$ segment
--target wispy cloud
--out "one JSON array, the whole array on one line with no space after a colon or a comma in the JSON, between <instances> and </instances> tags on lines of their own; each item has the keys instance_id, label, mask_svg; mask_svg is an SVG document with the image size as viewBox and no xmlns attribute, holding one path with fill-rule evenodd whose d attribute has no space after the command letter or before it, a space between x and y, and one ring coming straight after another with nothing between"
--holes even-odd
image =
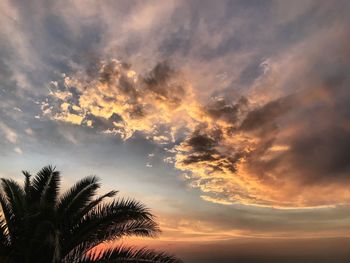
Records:
<instances>
[{"instance_id":1,"label":"wispy cloud","mask_svg":"<svg viewBox=\"0 0 350 263\"><path fill-rule=\"evenodd\" d=\"M16 132L5 124L6 123L0 122L0 129L4 135L6 139L10 142L14 144L17 142L18 138L18 136Z\"/></svg>"}]
</instances>

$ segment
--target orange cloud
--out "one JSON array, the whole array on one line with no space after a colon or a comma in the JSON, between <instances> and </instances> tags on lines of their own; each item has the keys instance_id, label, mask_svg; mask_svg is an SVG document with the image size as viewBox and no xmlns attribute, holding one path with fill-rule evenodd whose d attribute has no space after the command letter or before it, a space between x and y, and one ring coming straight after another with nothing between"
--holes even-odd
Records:
<instances>
[{"instance_id":1,"label":"orange cloud","mask_svg":"<svg viewBox=\"0 0 350 263\"><path fill-rule=\"evenodd\" d=\"M175 168L184 172L191 186L198 188L203 192L202 199L212 202L226 205L238 203L249 205L280 207L309 207L329 205L348 202L350 198L349 181L345 175L350 171L345 157L349 143L349 127L343 124L348 120L347 99L350 95L346 87L347 79L337 73L331 72L334 76L325 80L308 64L308 60L295 51L279 61L266 60L261 65L265 73L257 78L245 96L233 98L216 96L204 103L198 99L198 94L180 71L173 69L166 63L160 63L146 74L139 74L128 65L117 60L102 61L96 72L79 72L54 83L50 99L42 105L43 114L53 119L94 128L104 133L119 134L122 139L127 140L136 132L142 133L147 138L159 144L166 144L170 154L165 159L168 163L173 163ZM281 89L297 76L304 88L291 92ZM284 67L295 69L294 73L283 74ZM314 120L318 122L310 125Z\"/></svg>"}]
</instances>

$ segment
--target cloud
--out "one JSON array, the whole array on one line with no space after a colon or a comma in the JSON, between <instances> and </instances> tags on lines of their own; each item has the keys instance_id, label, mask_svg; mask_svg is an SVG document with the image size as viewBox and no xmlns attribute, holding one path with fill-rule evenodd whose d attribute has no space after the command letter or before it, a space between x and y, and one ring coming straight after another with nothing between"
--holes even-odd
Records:
<instances>
[{"instance_id":1,"label":"cloud","mask_svg":"<svg viewBox=\"0 0 350 263\"><path fill-rule=\"evenodd\" d=\"M21 155L22 153L23 155L23 152L21 148L17 147L15 147L14 150L16 153Z\"/></svg>"},{"instance_id":2,"label":"cloud","mask_svg":"<svg viewBox=\"0 0 350 263\"><path fill-rule=\"evenodd\" d=\"M70 76L64 76L54 88L48 101L42 104L44 114L53 119L94 128L105 133L119 134L124 141L138 132L159 145L167 143L170 157L165 159L186 174L190 185L202 190L204 200L225 204L233 204L238 203L252 205L282 207L312 207L348 202L350 197L347 158L349 128L346 124L349 116L348 103L349 94L346 88L349 80L344 72L324 68L325 72L315 71L315 62L324 63L324 59L316 52L310 52L307 58L297 49L293 53L263 62L264 71L254 81L245 94L225 97L218 92L204 102L196 95L200 92L194 89L184 73L165 62L157 63L149 72L139 73L132 69L132 65L118 60L100 61L94 72L79 71ZM316 39L312 38L301 44L309 49ZM339 51L334 53L334 61L344 53L341 42ZM286 68L297 69L293 72L283 73ZM349 64L345 61L339 66L348 68ZM339 40L344 35L334 32ZM322 46L328 49L328 41Z\"/></svg>"},{"instance_id":3,"label":"cloud","mask_svg":"<svg viewBox=\"0 0 350 263\"><path fill-rule=\"evenodd\" d=\"M299 207L323 205L345 202L349 197L349 191L341 186L346 179L347 167L346 156L342 149L347 149L347 144L343 142L348 136L348 130L338 129L337 123L345 123L346 115L338 116L339 120L330 123L322 121L321 125L332 133L319 132L304 124L323 112L316 104L326 104L330 112L340 112L328 100L338 100L341 84L336 81L337 92L330 92L331 87L311 88L257 104L254 91L251 98L243 97L230 102L221 97L214 97L206 104L202 105L194 96L194 92L182 73L164 62L158 64L147 74L137 74L129 65L117 60L101 61L98 71L89 76L84 71L70 77L66 76L51 94L49 101L42 104L44 114L56 120L92 127L102 132L118 134L125 140L133 136L134 132L140 132L156 143L170 145L174 164L177 169L190 173L190 184L202 190L204 200L225 204L239 203L266 206L286 207L291 206ZM319 145L325 149L315 154L311 153ZM337 170L342 181L332 180L337 174ZM315 198L315 191L322 193L322 197ZM338 189L338 193L334 194L333 189ZM343 147L338 146L342 140ZM321 122L322 118L316 118Z\"/></svg>"},{"instance_id":4,"label":"cloud","mask_svg":"<svg viewBox=\"0 0 350 263\"><path fill-rule=\"evenodd\" d=\"M208 201L225 204L238 203L282 207L330 205L349 201L349 168L346 156L349 148L349 112L348 71L349 73L348 22L346 1L329 4L325 1L309 1L301 3L281 3L273 1L263 5L256 2L224 1L220 3L189 1L170 2L158 5L136 1L82 5L80 1L74 1L69 4L54 2L44 6L39 0L29 3L2 1L1 31L5 37L0 40L0 58L2 134L10 144L20 140L31 142L37 138L61 145L64 140L76 144L84 136L96 131L103 134L114 134L126 140L140 134L161 148L166 147L169 151L165 159L184 174L191 186L199 188L202 198ZM84 135L75 133L79 125L84 127ZM46 85L51 79L50 94L45 100L48 90ZM53 124L44 117L58 122Z\"/></svg>"},{"instance_id":5,"label":"cloud","mask_svg":"<svg viewBox=\"0 0 350 263\"><path fill-rule=\"evenodd\" d=\"M137 131L145 133L157 141L169 141L174 140L174 133L177 128L172 126L185 106L185 101L190 103L191 97L191 89L178 72L174 70L165 62L157 64L151 71L144 75L137 74L128 65L117 60L112 60L107 62L101 62L100 68L92 78L84 76L85 72L81 72L76 76L63 78L60 87L51 87L58 90L52 91L51 102L42 102L42 108L44 115L49 115L54 119L72 123L95 127L106 133L120 134L123 139L128 139Z\"/></svg>"},{"instance_id":6,"label":"cloud","mask_svg":"<svg viewBox=\"0 0 350 263\"><path fill-rule=\"evenodd\" d=\"M6 123L0 122L0 128L6 139L10 142L14 144L17 142L18 138L18 137L17 133L5 124Z\"/></svg>"}]
</instances>

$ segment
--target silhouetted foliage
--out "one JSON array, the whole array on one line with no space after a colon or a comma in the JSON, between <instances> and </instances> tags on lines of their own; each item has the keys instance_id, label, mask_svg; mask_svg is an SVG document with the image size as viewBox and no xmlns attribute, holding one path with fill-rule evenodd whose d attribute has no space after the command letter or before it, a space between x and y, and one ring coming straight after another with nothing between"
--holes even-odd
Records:
<instances>
[{"instance_id":1,"label":"silhouetted foliage","mask_svg":"<svg viewBox=\"0 0 350 263\"><path fill-rule=\"evenodd\" d=\"M144 262L177 263L181 261L163 252L159 253L152 250L131 248L119 246L91 253L91 249L104 242L119 239L126 236L137 236L154 237L160 232L154 217L144 205L132 199L115 199L111 202L104 202L106 198L114 197L118 192L112 191L96 198L97 191L100 187L99 179L94 176L87 177L79 181L63 194L59 196L61 174L49 165L38 172L36 176L32 176L27 172L23 172L25 179L23 187L11 179L1 179L1 186L0 203L2 210L0 217L0 262L43 263L59 263L128 262Z\"/></svg>"}]
</instances>

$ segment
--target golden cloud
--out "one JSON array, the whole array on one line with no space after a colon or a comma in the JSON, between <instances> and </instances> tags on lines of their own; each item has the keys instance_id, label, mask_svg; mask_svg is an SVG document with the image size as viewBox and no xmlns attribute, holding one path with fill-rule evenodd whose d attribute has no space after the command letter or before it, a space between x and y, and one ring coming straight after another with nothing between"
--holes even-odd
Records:
<instances>
[{"instance_id":1,"label":"golden cloud","mask_svg":"<svg viewBox=\"0 0 350 263\"><path fill-rule=\"evenodd\" d=\"M264 62L264 73L255 83L250 93L245 97L231 98L214 97L204 104L197 99L196 93L180 71L173 69L165 62L157 64L148 74L139 74L124 63L117 60L102 61L94 74L82 71L70 76L64 76L60 83L55 82L50 100L42 104L43 114L52 119L95 128L105 133L119 134L122 139L126 140L132 137L135 132L140 132L155 143L170 145L169 151L172 156L164 158L168 162L174 164L175 168L185 172L191 186L198 188L203 192L202 198L207 201L223 204L241 204L280 207L303 207L331 205L350 201L350 192L346 175L350 170L346 164L341 161L347 146L337 150L340 142L336 136L342 136L348 144L349 129L334 123L332 111L339 110L334 102L346 97L348 92L344 87L345 82L337 83L337 90L330 89L331 84L326 82L322 85L289 95L280 95L284 92L273 92L262 97L262 87L271 86L274 90L281 82L276 75L273 63ZM331 119L325 120L318 116L318 123L311 127L308 122L325 110ZM343 116L336 116L340 121L347 118L347 112ZM323 147L319 152L313 152L319 144ZM324 135L320 133L317 129L323 129ZM316 108L321 103L325 108ZM333 166L338 162L338 167Z\"/></svg>"}]
</instances>

